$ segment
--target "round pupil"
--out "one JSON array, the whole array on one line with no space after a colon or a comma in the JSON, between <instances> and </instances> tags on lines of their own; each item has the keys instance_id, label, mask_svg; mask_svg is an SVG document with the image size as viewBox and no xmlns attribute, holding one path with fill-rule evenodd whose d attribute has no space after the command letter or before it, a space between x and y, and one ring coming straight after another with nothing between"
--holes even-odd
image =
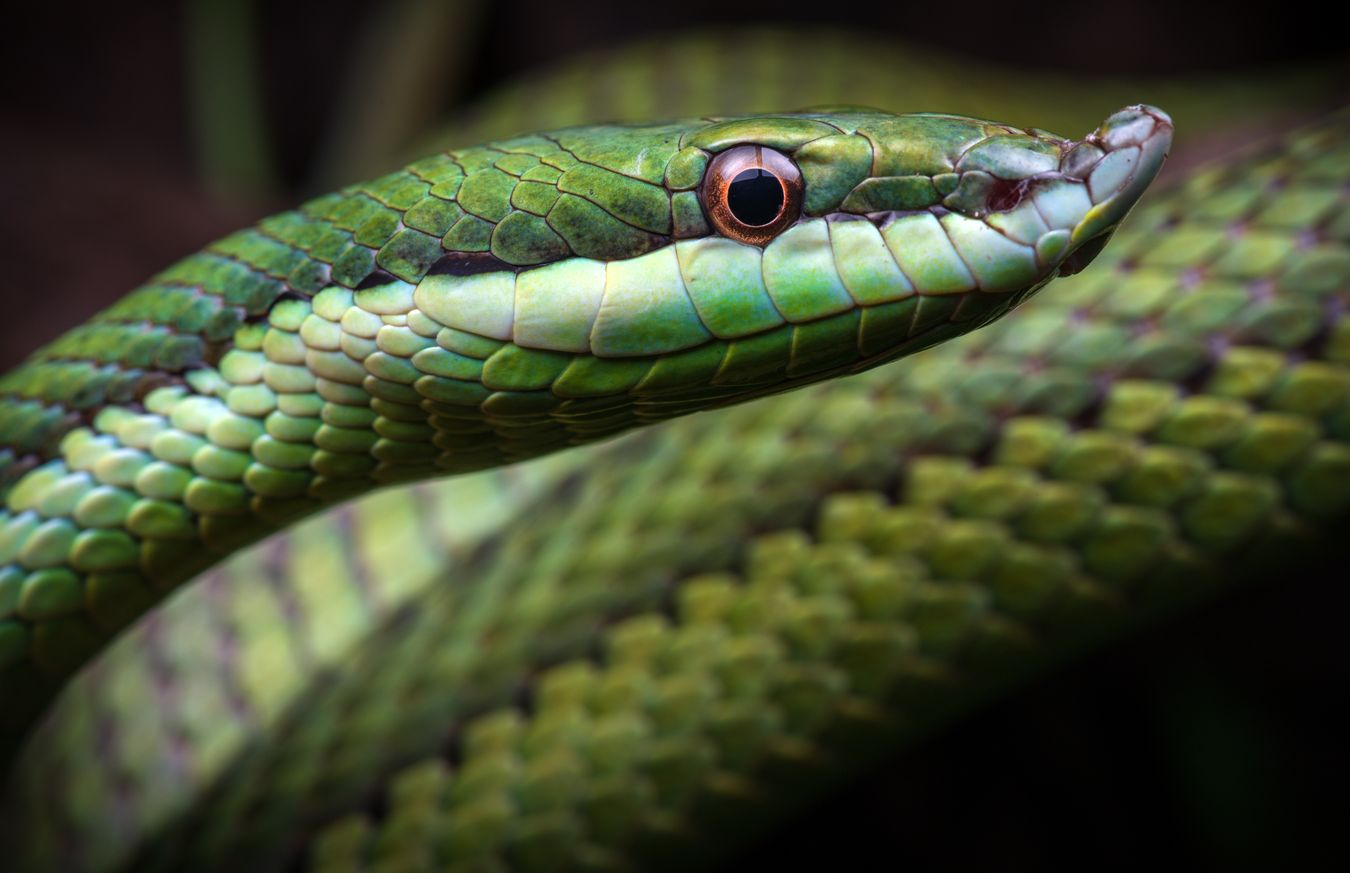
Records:
<instances>
[{"instance_id":1,"label":"round pupil","mask_svg":"<svg viewBox=\"0 0 1350 873\"><path fill-rule=\"evenodd\" d=\"M762 168L745 169L733 179L728 188L727 198L729 209L738 220L749 226L760 226L770 223L780 214L784 201L784 192L782 184L776 176Z\"/></svg>"}]
</instances>

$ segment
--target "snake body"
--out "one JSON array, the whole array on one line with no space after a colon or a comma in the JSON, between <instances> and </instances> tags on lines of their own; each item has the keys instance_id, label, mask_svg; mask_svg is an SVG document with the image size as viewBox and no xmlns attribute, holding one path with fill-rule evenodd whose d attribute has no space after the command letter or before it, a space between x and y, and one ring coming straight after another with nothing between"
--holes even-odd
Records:
<instances>
[{"instance_id":1,"label":"snake body","mask_svg":"<svg viewBox=\"0 0 1350 873\"><path fill-rule=\"evenodd\" d=\"M3 687L12 698L78 666L91 648L166 591L227 553L300 516L378 485L496 466L612 435L627 428L877 365L988 322L1102 245L1160 167L1171 137L1170 120L1151 109L1118 112L1081 143L962 117L855 111L584 128L545 133L447 153L259 223L175 265L95 319L44 348L2 381L8 506L0 517L0 569L7 615L0 629ZM713 230L710 179L718 155L746 149L791 155L802 177L789 228L751 245Z\"/></svg>"},{"instance_id":2,"label":"snake body","mask_svg":"<svg viewBox=\"0 0 1350 873\"><path fill-rule=\"evenodd\" d=\"M583 476L566 458L518 499L523 522L466 549L452 537L463 495L423 489L359 509L387 519L363 561L340 548L351 516L312 522L279 551L251 551L240 576L291 577L320 613L345 597L384 617L366 629L309 627L303 657L268 649L266 628L298 610L281 595L239 625L265 629L239 678L178 687L200 705L181 706L169 745L221 738L190 764L209 786L192 801L140 773L186 773L155 735L99 729L78 701L24 752L9 797L37 798L54 768L73 783L69 802L20 804L26 856L85 867L282 864L295 834L352 807L395 764L410 764L384 794L383 812L333 823L307 852L315 869L606 869L714 845L773 807L782 789L854 767L878 737L923 730L1008 673L1227 574L1257 550L1324 536L1350 496L1343 296L1348 272L1344 121L1293 136L1280 150L1205 174L1135 216L1086 274L1062 281L1000 322L897 367L637 435ZM665 418L869 367L992 321L1110 234L1159 166L1170 124L1150 108L1116 114L1084 143L963 118L846 111L560 132L451 153L263 223L184 262L1 382L9 480L0 546L4 700L44 700L68 672L164 592L231 550L322 506L378 485L502 464ZM803 219L761 249L710 234L697 195L708 156L748 141L789 152L806 177ZM117 672L124 706L177 671L161 644L143 670ZM370 580L373 554L410 578L449 577L415 597ZM58 761L80 745L101 746L118 764L86 777ZM1029 183L1010 201L995 180ZM298 688L289 669L321 677Z\"/></svg>"}]
</instances>

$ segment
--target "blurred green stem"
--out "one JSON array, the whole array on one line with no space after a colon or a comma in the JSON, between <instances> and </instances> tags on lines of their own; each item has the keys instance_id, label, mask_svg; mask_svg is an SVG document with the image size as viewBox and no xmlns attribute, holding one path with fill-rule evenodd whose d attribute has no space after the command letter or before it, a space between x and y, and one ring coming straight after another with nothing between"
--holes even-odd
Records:
<instances>
[{"instance_id":1,"label":"blurred green stem","mask_svg":"<svg viewBox=\"0 0 1350 873\"><path fill-rule=\"evenodd\" d=\"M252 0L187 0L185 30L190 103L201 175L212 196L222 201L238 203L270 199L277 192L278 184L261 87L260 57L254 29L257 4Z\"/></svg>"},{"instance_id":2,"label":"blurred green stem","mask_svg":"<svg viewBox=\"0 0 1350 873\"><path fill-rule=\"evenodd\" d=\"M386 171L404 157L403 151L436 120L462 88L464 74L473 58L471 53L483 5L475 0L393 0L378 6L344 65L343 83L306 187L317 192Z\"/></svg>"}]
</instances>

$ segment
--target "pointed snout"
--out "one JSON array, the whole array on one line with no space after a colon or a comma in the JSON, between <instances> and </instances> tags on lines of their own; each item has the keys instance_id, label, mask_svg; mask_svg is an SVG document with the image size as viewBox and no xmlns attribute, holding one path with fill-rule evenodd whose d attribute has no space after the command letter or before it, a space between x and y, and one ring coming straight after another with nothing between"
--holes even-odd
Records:
<instances>
[{"instance_id":1,"label":"pointed snout","mask_svg":"<svg viewBox=\"0 0 1350 873\"><path fill-rule=\"evenodd\" d=\"M1166 113L1154 107L1140 104L1124 108L1108 117L1095 131L1068 151L1061 162L1061 172L1085 181L1092 206L1074 230L1071 243L1076 245L1091 239L1118 223L1135 204L1157 175L1171 146L1174 125Z\"/></svg>"}]
</instances>

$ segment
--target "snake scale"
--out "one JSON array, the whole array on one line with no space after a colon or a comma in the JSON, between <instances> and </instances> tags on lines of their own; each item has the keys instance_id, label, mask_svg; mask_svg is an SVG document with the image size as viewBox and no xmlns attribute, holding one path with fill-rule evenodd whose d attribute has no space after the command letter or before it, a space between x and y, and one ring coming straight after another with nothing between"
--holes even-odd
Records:
<instances>
[{"instance_id":1,"label":"snake scale","mask_svg":"<svg viewBox=\"0 0 1350 873\"><path fill-rule=\"evenodd\" d=\"M73 682L12 766L5 835L31 868L222 869L303 862L317 870L550 870L686 864L736 840L897 740L922 734L1017 674L1259 565L1260 556L1325 541L1350 502L1350 332L1341 319L1350 271L1346 122L1337 116L1153 197L1097 252L1160 165L1171 124L1152 108L1117 112L1085 142L967 118L851 110L568 130L453 151L262 223L189 258L0 382L7 508L0 512L0 691L14 736L89 655L168 591L252 539L373 486L507 463L666 418L862 369L945 339L920 357L780 397L645 430L600 450L376 496L246 552L138 625ZM708 197L742 179L746 164L721 165L748 143L752 169L782 182L768 222L734 223ZM1072 272L987 328L1057 271ZM101 766L79 766L76 749L95 749Z\"/></svg>"}]
</instances>

